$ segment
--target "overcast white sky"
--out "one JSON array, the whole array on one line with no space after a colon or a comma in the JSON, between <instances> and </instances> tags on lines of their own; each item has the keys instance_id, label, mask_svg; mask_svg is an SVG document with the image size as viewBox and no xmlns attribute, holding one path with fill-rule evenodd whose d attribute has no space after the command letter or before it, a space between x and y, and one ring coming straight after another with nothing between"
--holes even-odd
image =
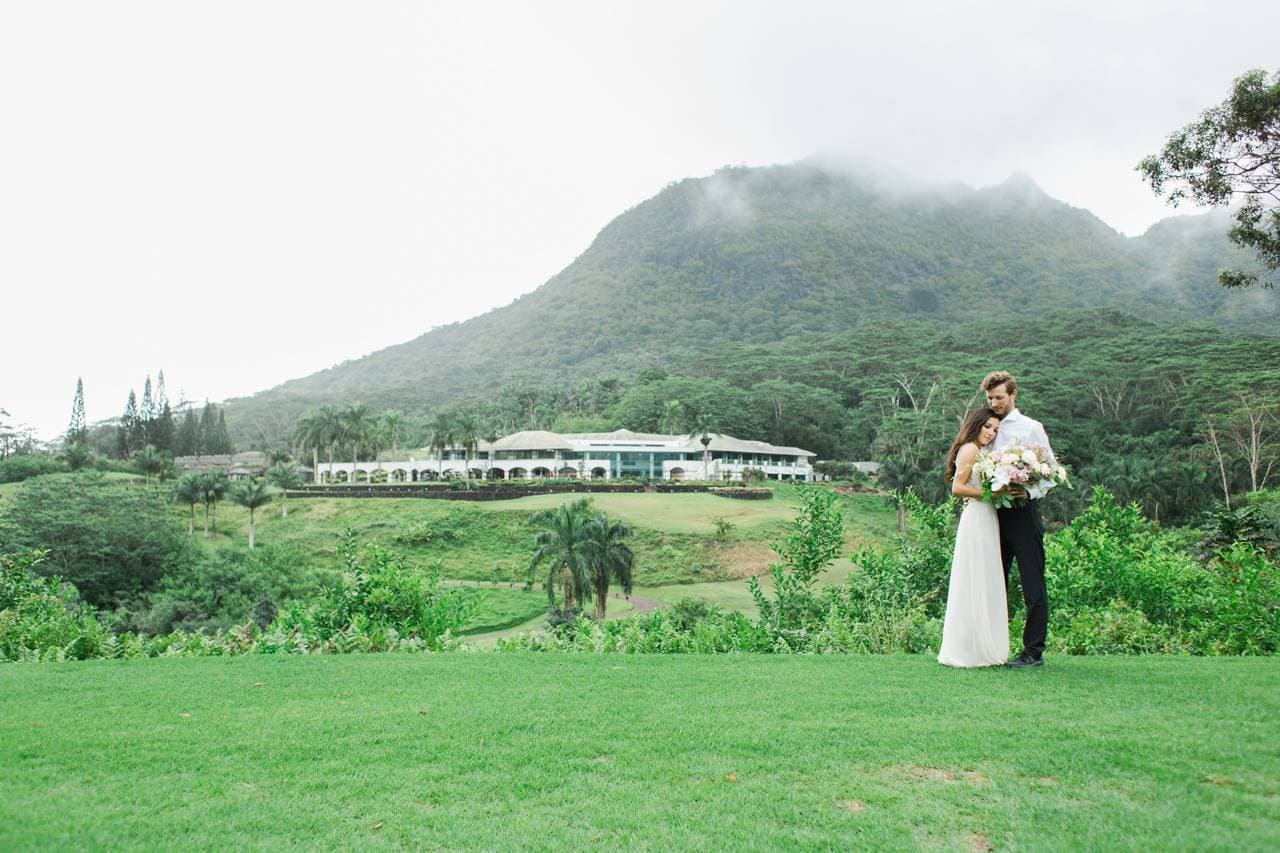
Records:
<instances>
[{"instance_id":1,"label":"overcast white sky","mask_svg":"<svg viewBox=\"0 0 1280 853\"><path fill-rule=\"evenodd\" d=\"M790 162L821 152L868 158L920 176L986 185L1025 170L1051 195L1087 209L1131 236L1171 212L1140 182L1132 166L1203 109L1224 99L1231 80L1250 67L1277 69L1280 3L1232 2L1229 22L1215 3L1123 2L833 3L685 2L392 3L388 2L15 2L0 4L0 407L50 439L66 428L76 377L83 375L89 421L119 414L129 390L164 368L171 398L218 399L248 394L509 303L570 263L609 220L677 179L708 174L723 165Z\"/></svg>"}]
</instances>

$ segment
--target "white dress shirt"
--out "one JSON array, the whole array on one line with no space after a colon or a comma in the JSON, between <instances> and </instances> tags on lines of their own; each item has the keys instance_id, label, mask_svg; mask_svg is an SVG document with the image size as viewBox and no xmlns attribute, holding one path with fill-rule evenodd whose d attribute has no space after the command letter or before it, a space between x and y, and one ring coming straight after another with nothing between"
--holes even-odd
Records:
<instances>
[{"instance_id":1,"label":"white dress shirt","mask_svg":"<svg viewBox=\"0 0 1280 853\"><path fill-rule=\"evenodd\" d=\"M1045 449L1051 461L1057 462L1043 426L1040 422L1024 415L1015 408L1001 420L997 433L991 444L991 450L996 451L1015 444L1024 446L1039 445ZM1040 486L1027 489L1031 499L1041 499L1050 489Z\"/></svg>"}]
</instances>

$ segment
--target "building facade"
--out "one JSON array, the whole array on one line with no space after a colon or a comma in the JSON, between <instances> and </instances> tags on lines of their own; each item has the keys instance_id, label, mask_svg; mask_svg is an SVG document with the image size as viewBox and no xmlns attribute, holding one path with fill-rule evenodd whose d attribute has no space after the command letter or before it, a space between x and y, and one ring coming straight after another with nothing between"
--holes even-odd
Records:
<instances>
[{"instance_id":1,"label":"building facade","mask_svg":"<svg viewBox=\"0 0 1280 853\"><path fill-rule=\"evenodd\" d=\"M636 433L623 429L608 433L560 434L543 431L525 431L508 435L495 442L481 442L470 455L458 446L439 453L424 451L407 459L369 462L320 463L315 482L414 482L438 479L473 479L518 480L550 478L590 479L645 478L653 480L742 480L749 470L758 471L765 479L811 481L813 452L713 433L705 449L699 437Z\"/></svg>"}]
</instances>

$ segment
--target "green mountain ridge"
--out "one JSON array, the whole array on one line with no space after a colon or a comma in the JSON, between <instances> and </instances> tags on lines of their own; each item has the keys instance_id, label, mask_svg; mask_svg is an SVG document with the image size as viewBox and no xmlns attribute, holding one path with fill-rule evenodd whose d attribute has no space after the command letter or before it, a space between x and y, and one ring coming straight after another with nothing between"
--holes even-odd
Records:
<instances>
[{"instance_id":1,"label":"green mountain ridge","mask_svg":"<svg viewBox=\"0 0 1280 853\"><path fill-rule=\"evenodd\" d=\"M227 404L228 421L237 436L275 431L318 403L358 401L420 413L445 403L483 399L511 378L567 380L600 375L628 375L655 365L678 369L683 360L715 343L767 344L802 335L842 333L863 324L888 325L906 321L953 325L988 320L1014 335L1034 336L1037 322L1053 311L1106 309L1161 323L1209 323L1228 331L1275 336L1280 304L1268 291L1225 291L1215 282L1218 268L1250 262L1226 241L1226 214L1166 218L1140 237L1126 238L1089 212L1047 196L1027 175L1017 174L999 185L978 189L959 184L929 184L866 170L837 168L815 160L761 168L729 167L706 177L679 181L612 220L578 258L542 286L505 307Z\"/></svg>"}]
</instances>

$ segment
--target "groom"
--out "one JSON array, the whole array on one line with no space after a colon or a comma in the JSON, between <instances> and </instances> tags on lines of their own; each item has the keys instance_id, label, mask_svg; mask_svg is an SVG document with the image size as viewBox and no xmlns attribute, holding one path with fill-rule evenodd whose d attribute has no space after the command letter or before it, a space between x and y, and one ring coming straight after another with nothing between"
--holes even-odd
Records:
<instances>
[{"instance_id":1,"label":"groom","mask_svg":"<svg viewBox=\"0 0 1280 853\"><path fill-rule=\"evenodd\" d=\"M1043 541L1043 527L1036 500L1044 495L1044 489L1011 486L1009 491L1016 497L1028 499L1022 506L998 509L1000 540L1006 587L1012 562L1016 559L1026 608L1026 621L1023 634L1023 651L1007 665L1013 668L1042 667L1047 634L1048 606L1045 578L1045 553ZM1052 458L1052 450L1042 424L1020 413L1016 407L1017 389L1014 377L1007 372L997 371L987 375L981 384L989 405L1001 421L991 449L995 451L1016 443L1025 447L1035 444L1042 445Z\"/></svg>"}]
</instances>

